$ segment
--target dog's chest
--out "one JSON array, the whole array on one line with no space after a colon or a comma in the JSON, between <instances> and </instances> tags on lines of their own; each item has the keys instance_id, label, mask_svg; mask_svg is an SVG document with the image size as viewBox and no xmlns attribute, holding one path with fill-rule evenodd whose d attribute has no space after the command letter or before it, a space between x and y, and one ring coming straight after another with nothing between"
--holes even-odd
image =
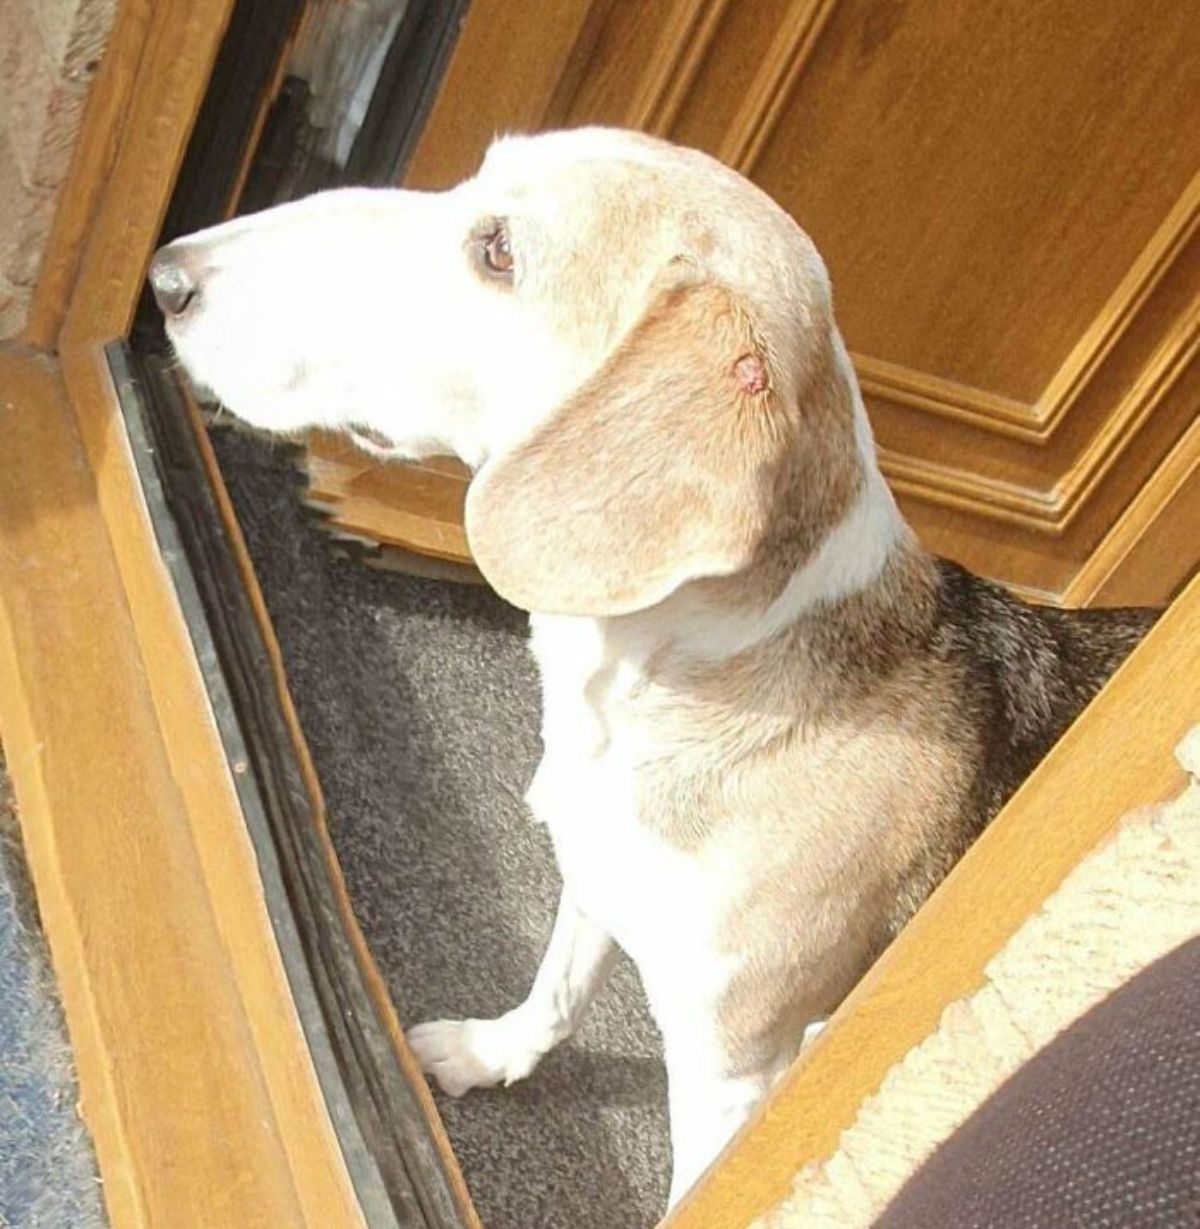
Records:
<instances>
[{"instance_id":1,"label":"dog's chest","mask_svg":"<svg viewBox=\"0 0 1200 1229\"><path fill-rule=\"evenodd\" d=\"M907 866L954 796L954 774L914 732L916 721L891 717L806 730L802 737L764 739L789 716L742 703L737 721L722 721L683 702L667 676L644 677L637 643L616 643L586 620L535 620L532 646L543 675L544 756L528 795L532 811L550 830L565 885L585 912L608 931L636 961L656 1014L722 1000L747 971L782 982L803 970L823 1008L840 996L885 922L897 867ZM771 745L772 754L747 753Z\"/></svg>"},{"instance_id":2,"label":"dog's chest","mask_svg":"<svg viewBox=\"0 0 1200 1229\"><path fill-rule=\"evenodd\" d=\"M637 667L627 658L614 660L596 626L585 620L535 620L532 646L543 675L543 757L527 796L535 817L549 827L564 882L585 911L608 930L640 964L654 960L658 943L666 944L675 918L680 926L715 917L714 885L696 860L661 838L643 811L646 802L639 797L637 763L653 750L645 745L645 733L629 715L640 681Z\"/></svg>"}]
</instances>

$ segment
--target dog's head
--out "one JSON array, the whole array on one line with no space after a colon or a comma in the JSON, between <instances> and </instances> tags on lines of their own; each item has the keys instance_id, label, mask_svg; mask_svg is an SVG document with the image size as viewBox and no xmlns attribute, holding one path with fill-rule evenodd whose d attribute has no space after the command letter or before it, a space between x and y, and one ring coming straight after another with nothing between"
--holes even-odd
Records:
<instances>
[{"instance_id":1,"label":"dog's head","mask_svg":"<svg viewBox=\"0 0 1200 1229\"><path fill-rule=\"evenodd\" d=\"M476 470L467 501L467 530L479 566L500 592L521 607L546 612L607 615L645 609L689 581L730 576L769 556L780 563L780 585L846 514L870 467L870 441L832 314L827 274L813 244L785 212L746 180L705 155L632 133L586 129L497 141L476 177L444 193L351 189L328 192L188 236L157 253L150 275L173 344L187 371L237 415L257 427L288 434L314 425L383 437L396 457L452 451Z\"/></svg>"}]
</instances>

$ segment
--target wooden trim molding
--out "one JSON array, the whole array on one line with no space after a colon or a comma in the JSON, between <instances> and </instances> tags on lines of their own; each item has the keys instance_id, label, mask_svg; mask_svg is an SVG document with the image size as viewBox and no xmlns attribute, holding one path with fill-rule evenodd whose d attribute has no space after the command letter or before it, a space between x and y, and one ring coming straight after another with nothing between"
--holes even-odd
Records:
<instances>
[{"instance_id":1,"label":"wooden trim molding","mask_svg":"<svg viewBox=\"0 0 1200 1229\"><path fill-rule=\"evenodd\" d=\"M939 506L956 508L990 520L1019 525L1037 532L1058 536L1066 533L1152 414L1196 360L1200 350L1200 294L1170 328L1153 356L1063 477L1048 491L1002 482L989 477L880 448L881 465L897 491ZM909 381L906 374L904 381L908 402L930 408L922 396L932 386L930 381ZM877 393L881 386L878 378L879 366L867 360L870 377L862 383L865 393ZM968 390L972 398L979 390Z\"/></svg>"},{"instance_id":2,"label":"wooden trim molding","mask_svg":"<svg viewBox=\"0 0 1200 1229\"><path fill-rule=\"evenodd\" d=\"M867 394L1038 445L1046 444L1060 427L1125 332L1200 229L1200 173L1189 184L1094 321L1087 328L1039 398L1033 403L1019 401L862 354L853 357ZM1196 307L1180 315L1168 346L1167 361L1188 360L1195 354ZM1136 420L1147 410L1145 391L1139 396L1128 396L1122 406L1126 418Z\"/></svg>"},{"instance_id":3,"label":"wooden trim molding","mask_svg":"<svg viewBox=\"0 0 1200 1229\"><path fill-rule=\"evenodd\" d=\"M1021 438L1030 438L1028 423L1032 408L1026 403L981 389L951 381L867 355L855 353L851 357L865 395L876 397L976 426L985 426L991 430Z\"/></svg>"},{"instance_id":4,"label":"wooden trim molding","mask_svg":"<svg viewBox=\"0 0 1200 1229\"><path fill-rule=\"evenodd\" d=\"M6 441L0 465L0 721L39 904L57 973L77 1065L83 1112L94 1138L112 1226L364 1225L315 1077L272 935L256 861L187 636L160 557L152 560L133 585L117 560L119 541L148 548L153 541L142 506L129 502L118 518L102 506L66 388L52 363L36 355L0 353ZM116 403L97 381L96 390L116 423Z\"/></svg>"},{"instance_id":5,"label":"wooden trim molding","mask_svg":"<svg viewBox=\"0 0 1200 1229\"><path fill-rule=\"evenodd\" d=\"M1041 440L1050 437L1074 405L1079 396L1168 272L1200 228L1200 176L1199 172L1190 182L1094 321L1086 330L1060 369L1051 380L1033 408L1033 418Z\"/></svg>"},{"instance_id":6,"label":"wooden trim molding","mask_svg":"<svg viewBox=\"0 0 1200 1229\"><path fill-rule=\"evenodd\" d=\"M86 111L80 147L69 181L88 202L89 225L69 303L56 344L60 352L120 336L127 331L144 284L145 273L234 0L169 0L148 7L143 49L134 69L118 76L126 95L120 108L104 96ZM97 128L108 121L110 106L121 119L116 133L97 133ZM113 152L103 165L91 165L92 152L98 145ZM59 213L72 214L74 198L66 193ZM96 197L93 176L101 172L103 191ZM106 60L125 50L120 43L106 54ZM118 28L123 32L133 19L123 15Z\"/></svg>"},{"instance_id":7,"label":"wooden trim molding","mask_svg":"<svg viewBox=\"0 0 1200 1229\"><path fill-rule=\"evenodd\" d=\"M934 1028L945 1007L982 986L985 966L1081 860L1132 807L1165 799L1184 782L1171 750L1200 717L1200 580L1196 580L1178 599L842 1005L748 1127L734 1141L694 1191L664 1223L662 1229L744 1229L786 1195L794 1175L806 1165L829 1158L862 1102L876 1091L886 1072Z\"/></svg>"},{"instance_id":8,"label":"wooden trim molding","mask_svg":"<svg viewBox=\"0 0 1200 1229\"><path fill-rule=\"evenodd\" d=\"M1154 354L1075 463L1058 484L1059 510L1055 531L1060 532L1067 528L1164 399L1195 362L1200 350L1200 296L1198 292L1168 331Z\"/></svg>"},{"instance_id":9,"label":"wooden trim molding","mask_svg":"<svg viewBox=\"0 0 1200 1229\"><path fill-rule=\"evenodd\" d=\"M630 107L627 120L628 126L664 137L670 132L708 52L729 0L677 0L664 27L649 68Z\"/></svg>"},{"instance_id":10,"label":"wooden trim molding","mask_svg":"<svg viewBox=\"0 0 1200 1229\"><path fill-rule=\"evenodd\" d=\"M108 44L87 101L84 117L68 175L62 190L22 340L27 345L49 350L55 348L103 189L114 162L134 93L132 87L151 30L151 4L146 0L126 0L118 6Z\"/></svg>"},{"instance_id":11,"label":"wooden trim molding","mask_svg":"<svg viewBox=\"0 0 1200 1229\"><path fill-rule=\"evenodd\" d=\"M751 82L741 105L717 153L719 158L749 178L829 18L837 4L837 0L803 0L791 5L757 73Z\"/></svg>"},{"instance_id":12,"label":"wooden trim molding","mask_svg":"<svg viewBox=\"0 0 1200 1229\"><path fill-rule=\"evenodd\" d=\"M1200 418L1196 418L1072 580L1061 600L1067 606L1138 604L1146 592L1165 589L1168 593L1184 583L1195 570L1196 537L1200 530Z\"/></svg>"},{"instance_id":13,"label":"wooden trim molding","mask_svg":"<svg viewBox=\"0 0 1200 1229\"><path fill-rule=\"evenodd\" d=\"M880 445L878 452L880 466L892 487L897 493L914 497L927 503L968 512L995 521L1018 525L1039 532L1047 533L1056 531L1061 500L1055 491L1046 493L926 459L908 456Z\"/></svg>"}]
</instances>

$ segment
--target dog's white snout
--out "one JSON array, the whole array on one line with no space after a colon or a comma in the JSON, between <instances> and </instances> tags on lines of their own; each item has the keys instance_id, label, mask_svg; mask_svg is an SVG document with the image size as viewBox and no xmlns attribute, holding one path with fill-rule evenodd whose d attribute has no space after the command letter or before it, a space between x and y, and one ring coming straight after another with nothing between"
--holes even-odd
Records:
<instances>
[{"instance_id":1,"label":"dog's white snout","mask_svg":"<svg viewBox=\"0 0 1200 1229\"><path fill-rule=\"evenodd\" d=\"M148 274L155 301L166 317L176 318L181 316L198 300L200 289L200 274L196 253L183 244L173 243L159 249L152 260Z\"/></svg>"}]
</instances>

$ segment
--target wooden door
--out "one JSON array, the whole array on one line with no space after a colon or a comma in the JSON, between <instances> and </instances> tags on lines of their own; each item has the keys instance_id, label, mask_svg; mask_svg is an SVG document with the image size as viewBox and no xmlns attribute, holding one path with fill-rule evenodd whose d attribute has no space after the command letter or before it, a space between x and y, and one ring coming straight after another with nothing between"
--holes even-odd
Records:
<instances>
[{"instance_id":1,"label":"wooden door","mask_svg":"<svg viewBox=\"0 0 1200 1229\"><path fill-rule=\"evenodd\" d=\"M638 127L707 150L756 180L811 233L831 268L838 315L864 386L886 474L928 546L1046 600L1073 603L1166 600L1193 571L1200 556L1200 247L1200 22L1191 0L1003 0L985 5L935 0L561 0L530 19L526 9L496 0L475 0L406 182L419 188L446 187L473 171L494 132L593 123ZM400 501L413 499L401 473L391 483Z\"/></svg>"}]
</instances>

